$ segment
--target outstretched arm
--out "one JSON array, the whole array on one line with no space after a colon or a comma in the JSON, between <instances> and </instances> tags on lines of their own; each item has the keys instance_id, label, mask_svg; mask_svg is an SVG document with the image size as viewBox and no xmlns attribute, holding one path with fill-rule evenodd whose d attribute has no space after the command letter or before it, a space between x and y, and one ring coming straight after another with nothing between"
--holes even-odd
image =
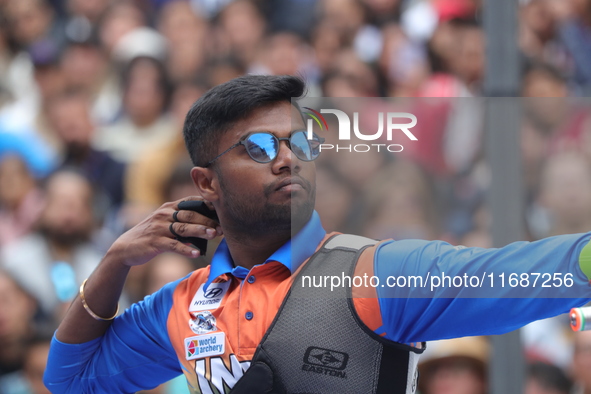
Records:
<instances>
[{"instance_id":1,"label":"outstretched arm","mask_svg":"<svg viewBox=\"0 0 591 394\"><path fill-rule=\"evenodd\" d=\"M444 242L415 240L386 242L376 251L374 263L375 274L385 283L388 277L408 279L406 286L388 287L378 287L377 292L383 325L381 329L388 338L401 342L414 342L464 336L499 334L513 330L530 322L568 312L571 307L583 305L591 299L591 286L580 265L581 250L590 242L591 234L576 234L548 238L535 242L516 242L499 249L467 248L455 247ZM426 285L421 287L408 278L421 278Z\"/></svg>"}]
</instances>

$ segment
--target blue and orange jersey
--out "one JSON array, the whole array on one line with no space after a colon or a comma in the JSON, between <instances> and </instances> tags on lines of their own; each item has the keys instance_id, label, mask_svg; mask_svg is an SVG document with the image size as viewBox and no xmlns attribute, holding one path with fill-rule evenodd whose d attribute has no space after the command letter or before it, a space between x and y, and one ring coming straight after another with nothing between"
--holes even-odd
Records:
<instances>
[{"instance_id":1,"label":"blue and orange jersey","mask_svg":"<svg viewBox=\"0 0 591 394\"><path fill-rule=\"evenodd\" d=\"M259 343L275 317L298 272L315 252L332 234L326 234L316 212L303 229L265 261L249 270L234 266L227 246L223 240L215 253L211 265L169 284L117 317L104 336L83 344L66 344L53 339L45 380L53 393L132 392L150 388L184 373L191 391L197 393L228 392L248 368ZM405 240L401 241L383 241L362 251L355 269L354 277L375 277L383 285L371 286L352 286L353 305L362 322L374 332L393 341L407 344L462 336L499 334L510 331L532 321L566 312L572 307L585 304L591 296L589 280L581 268L579 259L590 238L589 233L548 238L535 242L518 242L499 249L459 248L440 241ZM469 294L470 289L457 289L450 280L452 298L443 286L436 289L420 286L385 286L388 280L437 277L446 277L476 277L487 281L488 296L476 297ZM542 286L532 286L533 281L509 282L511 273L559 273L562 280L567 273L570 286L556 286L550 293Z\"/></svg>"}]
</instances>

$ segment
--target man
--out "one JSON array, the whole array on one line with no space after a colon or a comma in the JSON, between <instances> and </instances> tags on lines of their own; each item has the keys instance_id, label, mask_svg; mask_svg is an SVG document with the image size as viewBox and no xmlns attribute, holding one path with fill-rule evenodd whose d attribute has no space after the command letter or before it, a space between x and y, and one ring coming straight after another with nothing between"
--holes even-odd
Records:
<instances>
[{"instance_id":1,"label":"man","mask_svg":"<svg viewBox=\"0 0 591 394\"><path fill-rule=\"evenodd\" d=\"M115 209L120 207L124 199L123 185L125 172L125 165L115 159L107 152L96 150L92 145L92 140L95 133L95 126L91 118L90 101L83 91L70 91L56 95L48 105L48 120L63 146L60 167L74 168L81 172L107 199L108 208Z\"/></svg>"},{"instance_id":2,"label":"man","mask_svg":"<svg viewBox=\"0 0 591 394\"><path fill-rule=\"evenodd\" d=\"M93 189L91 183L78 172L67 169L63 169L52 174L45 182L45 201L41 209L36 231L7 246L0 255L2 261L0 265L13 275L38 302L43 316L49 324L58 321L62 311L77 294L77 284L91 273L101 260L101 255L91 241L95 225L93 209Z\"/></svg>"},{"instance_id":3,"label":"man","mask_svg":"<svg viewBox=\"0 0 591 394\"><path fill-rule=\"evenodd\" d=\"M567 311L572 306L584 304L591 295L585 262L579 266L579 259L590 235L559 236L534 243L516 243L501 249L459 248L442 242L414 241L374 241L350 235L326 235L313 208L315 195L314 161L321 138L306 139L304 122L289 98L302 96L305 86L298 78L286 76L244 76L218 86L199 99L188 113L183 133L195 167L190 172L199 193L216 212L220 223L179 207L180 201L167 203L116 241L93 274L85 282L53 339L45 381L52 392L131 392L155 386L184 372L193 393L233 392L346 393L413 393L416 388L416 365L426 340L507 332L531 321ZM573 282L547 293L538 286L519 290L512 286L486 285L495 298L470 298L469 290L436 291L432 294L425 288L364 287L328 289L305 287L302 274L350 274L381 278L420 275L508 275L517 271L516 262L521 272L565 273ZM222 234L226 237L216 251L210 266L170 284L116 318L117 302L130 267L142 264L161 253L171 251L194 258L198 251L178 241L176 237L198 237L210 239ZM576 299L534 299L549 294L553 297L580 297Z\"/></svg>"},{"instance_id":4,"label":"man","mask_svg":"<svg viewBox=\"0 0 591 394\"><path fill-rule=\"evenodd\" d=\"M428 349L422 357L419 365L420 375L419 387L421 394L486 394L488 386L487 368L489 359L490 347L486 337L463 337L430 343Z\"/></svg>"},{"instance_id":5,"label":"man","mask_svg":"<svg viewBox=\"0 0 591 394\"><path fill-rule=\"evenodd\" d=\"M34 326L33 321L38 306L35 300L14 277L4 270L0 268L0 345L2 349L0 353L0 392L4 393L11 392L10 389L24 386L24 378L22 371L26 359L28 343L34 335Z\"/></svg>"},{"instance_id":6,"label":"man","mask_svg":"<svg viewBox=\"0 0 591 394\"><path fill-rule=\"evenodd\" d=\"M579 333L574 338L574 353L572 363L572 371L575 384L574 394L587 394L591 393L591 377L589 373L589 368L591 368L591 332L588 331Z\"/></svg>"}]
</instances>

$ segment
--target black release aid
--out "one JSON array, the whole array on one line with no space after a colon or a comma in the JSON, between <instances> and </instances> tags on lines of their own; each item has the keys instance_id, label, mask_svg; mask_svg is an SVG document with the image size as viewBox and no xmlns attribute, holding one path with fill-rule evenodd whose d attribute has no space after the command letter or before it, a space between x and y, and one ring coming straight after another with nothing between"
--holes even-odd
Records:
<instances>
[{"instance_id":1,"label":"black release aid","mask_svg":"<svg viewBox=\"0 0 591 394\"><path fill-rule=\"evenodd\" d=\"M205 216L215 221L219 222L217 214L214 210L210 210L207 206L204 201L200 200L191 200L187 201L183 201L178 204L178 210L188 210L196 212ZM183 243L188 243L192 244L199 249L202 256L205 256L207 251L207 240L202 238L194 237L178 237L178 240Z\"/></svg>"}]
</instances>

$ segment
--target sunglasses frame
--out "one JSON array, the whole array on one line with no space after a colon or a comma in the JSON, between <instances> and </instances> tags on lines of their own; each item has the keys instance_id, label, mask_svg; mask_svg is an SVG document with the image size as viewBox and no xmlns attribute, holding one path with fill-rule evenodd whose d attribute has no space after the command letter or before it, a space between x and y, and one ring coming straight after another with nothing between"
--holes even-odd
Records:
<instances>
[{"instance_id":1,"label":"sunglasses frame","mask_svg":"<svg viewBox=\"0 0 591 394\"><path fill-rule=\"evenodd\" d=\"M274 135L273 133L264 131L253 132L246 135L241 140L234 144L211 160L203 167L206 168L209 166L220 157L232 150L240 145L244 145L249 156L252 160L256 162L261 164L268 163L274 160L277 156L278 151L275 156L268 161L261 161L254 158L251 153L246 147L247 141L252 135L259 134L267 134L272 136L277 142L278 147L281 141L286 141L289 148L296 157L301 160L306 162L313 161L319 156L319 154L315 157L309 160L300 158L297 154L293 151L291 141L292 137L297 133L302 133L306 134L308 132L305 130L296 130L291 133L289 137L280 138ZM318 141L320 145L326 140L314 133L315 139L311 141ZM306 135L306 140L309 141L307 137Z\"/></svg>"}]
</instances>

